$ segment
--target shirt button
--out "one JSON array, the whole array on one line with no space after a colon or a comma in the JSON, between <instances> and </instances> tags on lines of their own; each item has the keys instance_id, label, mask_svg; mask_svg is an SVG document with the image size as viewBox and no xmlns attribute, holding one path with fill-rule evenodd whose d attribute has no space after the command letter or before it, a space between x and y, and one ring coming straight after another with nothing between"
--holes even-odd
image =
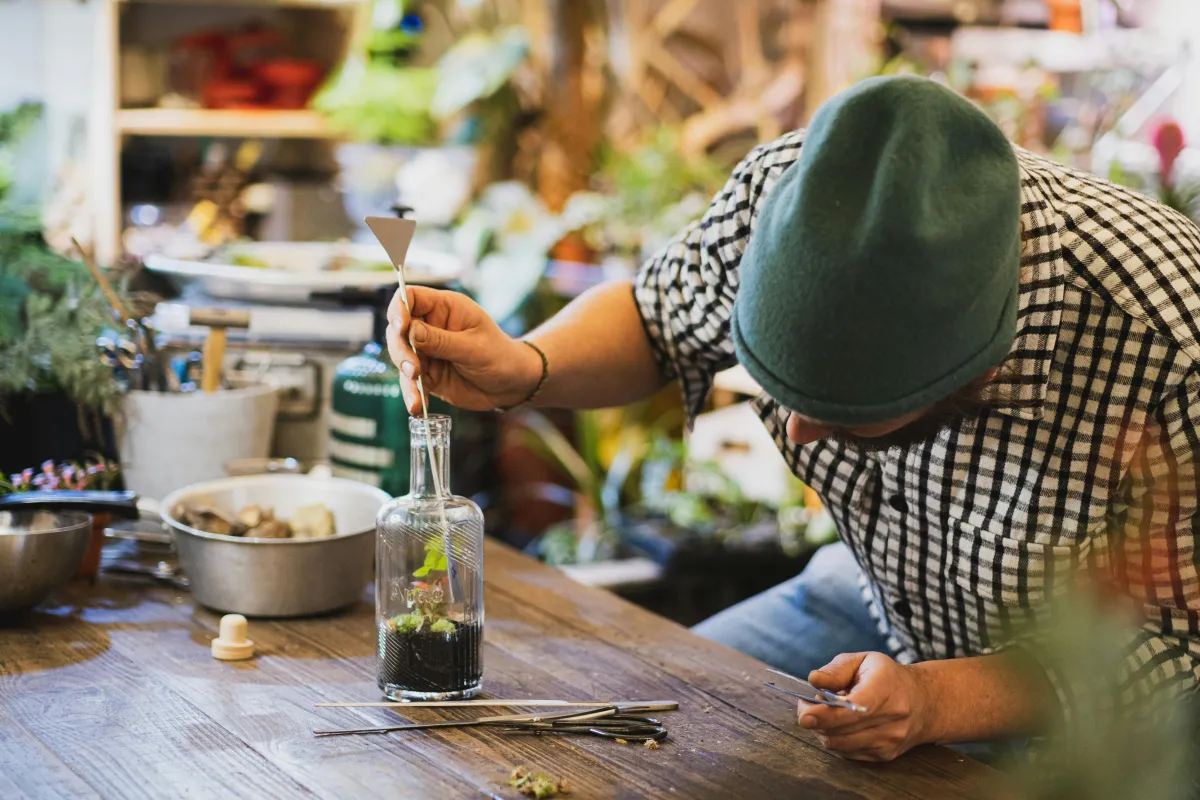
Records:
<instances>
[{"instance_id":1,"label":"shirt button","mask_svg":"<svg viewBox=\"0 0 1200 800\"><path fill-rule=\"evenodd\" d=\"M901 494L892 494L889 499L888 502L892 509L900 513L906 513L908 510L908 505L904 498Z\"/></svg>"},{"instance_id":2,"label":"shirt button","mask_svg":"<svg viewBox=\"0 0 1200 800\"><path fill-rule=\"evenodd\" d=\"M893 608L897 614L906 619L910 619L913 615L913 611L908 601L904 599L899 599L893 603Z\"/></svg>"}]
</instances>

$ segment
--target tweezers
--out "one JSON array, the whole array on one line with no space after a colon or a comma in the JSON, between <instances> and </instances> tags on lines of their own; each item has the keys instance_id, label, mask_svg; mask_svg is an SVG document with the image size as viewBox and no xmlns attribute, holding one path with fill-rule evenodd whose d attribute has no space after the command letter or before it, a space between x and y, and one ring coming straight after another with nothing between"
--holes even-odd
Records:
<instances>
[{"instance_id":1,"label":"tweezers","mask_svg":"<svg viewBox=\"0 0 1200 800\"><path fill-rule=\"evenodd\" d=\"M800 684L807 694L791 690L780 686L772 682L764 681L764 685L782 693L810 702L851 710L860 713L867 713L867 708L833 692L813 686L811 683L773 668L767 668L768 672L787 678Z\"/></svg>"},{"instance_id":2,"label":"tweezers","mask_svg":"<svg viewBox=\"0 0 1200 800\"><path fill-rule=\"evenodd\" d=\"M504 731L537 734L587 734L617 740L660 741L668 736L667 730L657 719L633 716L627 712L646 711L646 707L629 706L620 710L614 704L602 707L549 715L521 714L481 717L465 720L445 720L368 728L337 730L313 730L314 735L319 737L361 734L387 734L399 731L481 726L495 726Z\"/></svg>"}]
</instances>

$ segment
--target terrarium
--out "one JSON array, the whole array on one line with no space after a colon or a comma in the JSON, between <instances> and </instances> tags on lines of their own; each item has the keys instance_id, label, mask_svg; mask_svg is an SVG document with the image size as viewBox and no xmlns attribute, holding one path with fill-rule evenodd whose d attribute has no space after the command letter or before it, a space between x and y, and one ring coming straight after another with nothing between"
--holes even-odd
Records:
<instances>
[{"instance_id":1,"label":"terrarium","mask_svg":"<svg viewBox=\"0 0 1200 800\"><path fill-rule=\"evenodd\" d=\"M453 495L450 490L449 451L450 418L442 415L410 418L411 452L410 492L382 507L378 517L376 602L378 638L378 684L389 700L437 700L469 698L481 689L482 678L483 575L483 517L480 508L469 499Z\"/></svg>"}]
</instances>

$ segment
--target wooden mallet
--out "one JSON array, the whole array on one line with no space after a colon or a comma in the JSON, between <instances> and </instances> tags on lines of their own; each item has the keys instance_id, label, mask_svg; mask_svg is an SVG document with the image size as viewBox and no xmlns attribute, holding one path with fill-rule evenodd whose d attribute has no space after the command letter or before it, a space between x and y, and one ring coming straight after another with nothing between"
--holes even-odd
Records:
<instances>
[{"instance_id":1,"label":"wooden mallet","mask_svg":"<svg viewBox=\"0 0 1200 800\"><path fill-rule=\"evenodd\" d=\"M250 325L250 312L245 310L237 310L210 308L190 308L189 313L189 325L206 327L210 329L203 346L201 388L206 393L214 393L220 389L222 368L227 342L227 330L231 328L247 329Z\"/></svg>"}]
</instances>

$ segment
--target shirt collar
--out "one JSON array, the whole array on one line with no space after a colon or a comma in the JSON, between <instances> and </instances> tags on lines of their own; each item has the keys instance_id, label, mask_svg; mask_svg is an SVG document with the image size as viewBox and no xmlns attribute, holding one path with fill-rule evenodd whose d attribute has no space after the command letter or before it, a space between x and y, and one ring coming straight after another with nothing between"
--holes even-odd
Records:
<instances>
[{"instance_id":1,"label":"shirt collar","mask_svg":"<svg viewBox=\"0 0 1200 800\"><path fill-rule=\"evenodd\" d=\"M1021 172L1021 199L1022 253L1016 336L995 381L998 397L996 412L1024 420L1038 420L1042 418L1060 325L1065 288L1065 269L1060 249L1058 216L1046 198L1043 182L1048 178L1044 162L1038 157L1017 149Z\"/></svg>"}]
</instances>

